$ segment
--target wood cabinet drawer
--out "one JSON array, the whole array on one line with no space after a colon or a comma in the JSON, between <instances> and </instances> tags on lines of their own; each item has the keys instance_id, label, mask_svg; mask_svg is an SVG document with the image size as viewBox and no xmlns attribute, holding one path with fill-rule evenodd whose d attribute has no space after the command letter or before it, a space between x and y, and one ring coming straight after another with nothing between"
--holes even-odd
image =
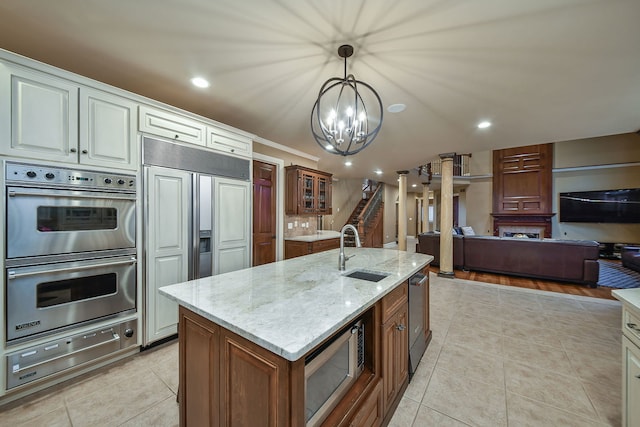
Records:
<instances>
[{"instance_id":1,"label":"wood cabinet drawer","mask_svg":"<svg viewBox=\"0 0 640 427\"><path fill-rule=\"evenodd\" d=\"M408 284L405 282L392 291L388 294L382 299L382 323L385 323L395 312L399 308L408 301Z\"/></svg>"},{"instance_id":2,"label":"wood cabinet drawer","mask_svg":"<svg viewBox=\"0 0 640 427\"><path fill-rule=\"evenodd\" d=\"M312 243L312 253L316 253L333 249L339 248L340 244L339 243L339 237L334 239L328 239L316 241Z\"/></svg>"},{"instance_id":3,"label":"wood cabinet drawer","mask_svg":"<svg viewBox=\"0 0 640 427\"><path fill-rule=\"evenodd\" d=\"M624 306L622 316L622 328L624 335L628 337L636 346L640 347L640 315L637 313L630 310Z\"/></svg>"},{"instance_id":4,"label":"wood cabinet drawer","mask_svg":"<svg viewBox=\"0 0 640 427\"><path fill-rule=\"evenodd\" d=\"M374 389L371 393L361 405L352 419L349 424L350 427L367 427L380 426L384 417L383 408L382 380L378 380L378 382Z\"/></svg>"}]
</instances>

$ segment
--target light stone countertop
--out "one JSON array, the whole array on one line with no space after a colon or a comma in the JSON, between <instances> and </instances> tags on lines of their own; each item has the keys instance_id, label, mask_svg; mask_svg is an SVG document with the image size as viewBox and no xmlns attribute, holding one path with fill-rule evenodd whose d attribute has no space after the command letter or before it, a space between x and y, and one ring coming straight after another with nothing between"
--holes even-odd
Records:
<instances>
[{"instance_id":1,"label":"light stone countertop","mask_svg":"<svg viewBox=\"0 0 640 427\"><path fill-rule=\"evenodd\" d=\"M340 232L331 230L321 230L321 231L308 235L298 236L285 238L285 240L295 241L312 242L316 241L336 238L340 238Z\"/></svg>"},{"instance_id":2,"label":"light stone countertop","mask_svg":"<svg viewBox=\"0 0 640 427\"><path fill-rule=\"evenodd\" d=\"M635 288L631 289L621 289L613 290L612 293L613 296L620 301L633 307L636 311L640 313L640 288Z\"/></svg>"},{"instance_id":3,"label":"light stone countertop","mask_svg":"<svg viewBox=\"0 0 640 427\"><path fill-rule=\"evenodd\" d=\"M346 256L357 255L346 262L346 271L338 272L338 259L339 249L318 253L164 287L160 288L160 293L176 301L181 305L223 327L291 361L298 360L326 338L356 318L384 296L432 261L433 256L390 249L358 248L345 248ZM376 283L343 276L358 268L372 271L389 273L389 276Z\"/></svg>"}]
</instances>

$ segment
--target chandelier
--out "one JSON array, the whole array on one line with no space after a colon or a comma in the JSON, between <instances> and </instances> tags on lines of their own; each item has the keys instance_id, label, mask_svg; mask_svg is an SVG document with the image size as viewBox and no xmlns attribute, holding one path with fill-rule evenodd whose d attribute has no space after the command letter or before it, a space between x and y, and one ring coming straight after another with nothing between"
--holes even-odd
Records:
<instances>
[{"instance_id":1,"label":"chandelier","mask_svg":"<svg viewBox=\"0 0 640 427\"><path fill-rule=\"evenodd\" d=\"M376 137L381 127L383 115L382 101L376 91L368 84L358 80L351 74L347 75L347 58L353 55L353 47L349 45L343 45L338 48L338 55L344 59L344 78L334 77L326 81L322 86L311 113L311 129L316 142L326 151L344 156L353 155L367 147Z\"/></svg>"}]
</instances>

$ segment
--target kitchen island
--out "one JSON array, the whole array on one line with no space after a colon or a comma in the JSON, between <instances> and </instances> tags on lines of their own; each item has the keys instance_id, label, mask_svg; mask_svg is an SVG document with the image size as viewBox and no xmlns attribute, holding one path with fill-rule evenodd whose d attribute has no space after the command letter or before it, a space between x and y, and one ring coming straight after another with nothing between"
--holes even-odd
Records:
<instances>
[{"instance_id":1,"label":"kitchen island","mask_svg":"<svg viewBox=\"0 0 640 427\"><path fill-rule=\"evenodd\" d=\"M395 361L393 346L399 346L402 354L407 355L407 340L402 338L407 316L407 281L413 274L427 270L432 256L394 250L365 248L346 248L347 255L356 255L347 262L347 271L338 271L338 249L164 287L159 291L180 304L180 412L182 425L204 423L216 425L261 425L296 426L305 424L305 358L344 327L358 319L362 319L366 333L366 368L325 422L346 425L361 418L365 426L372 418L377 425L389 419L406 385L406 356ZM346 276L357 269L385 273L386 277L376 283ZM429 339L428 314L425 319L425 340ZM360 410L372 411L363 415ZM424 296L428 299L428 285Z\"/></svg>"}]
</instances>

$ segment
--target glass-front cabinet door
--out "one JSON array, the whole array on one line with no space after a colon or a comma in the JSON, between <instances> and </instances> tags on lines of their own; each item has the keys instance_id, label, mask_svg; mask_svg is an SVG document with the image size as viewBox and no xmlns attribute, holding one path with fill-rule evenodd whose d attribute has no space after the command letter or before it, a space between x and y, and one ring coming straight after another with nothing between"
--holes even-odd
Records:
<instances>
[{"instance_id":1,"label":"glass-front cabinet door","mask_svg":"<svg viewBox=\"0 0 640 427\"><path fill-rule=\"evenodd\" d=\"M317 176L318 198L317 196L318 204L318 211L321 213L326 213L330 208L330 202L331 198L330 191L330 184L329 180L325 177Z\"/></svg>"},{"instance_id":2,"label":"glass-front cabinet door","mask_svg":"<svg viewBox=\"0 0 640 427\"><path fill-rule=\"evenodd\" d=\"M312 174L303 173L301 173L302 184L301 188L302 192L302 199L303 211L306 213L311 213L316 211L316 199L315 195L316 191L316 176Z\"/></svg>"}]
</instances>

